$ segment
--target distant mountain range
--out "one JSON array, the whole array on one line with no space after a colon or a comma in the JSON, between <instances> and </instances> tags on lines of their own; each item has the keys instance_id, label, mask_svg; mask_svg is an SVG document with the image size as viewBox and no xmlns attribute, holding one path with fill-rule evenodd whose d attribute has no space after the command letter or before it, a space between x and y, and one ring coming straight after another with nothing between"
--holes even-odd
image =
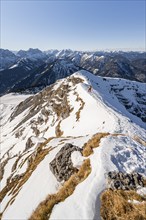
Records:
<instances>
[{"instance_id":1,"label":"distant mountain range","mask_svg":"<svg viewBox=\"0 0 146 220\"><path fill-rule=\"evenodd\" d=\"M0 92L0 96L9 92L37 92L48 85L52 84L57 80L68 76L74 73L78 70L84 69L96 75L110 77L119 78L123 78L142 82L146 82L146 52L126 52L120 51L116 52L105 52L103 51L89 52L66 50L60 50L62 51L54 50L42 51L38 49L34 49L30 48L28 51L22 50L14 53L8 50L0 49L0 85L1 83Z\"/></svg>"},{"instance_id":2,"label":"distant mountain range","mask_svg":"<svg viewBox=\"0 0 146 220\"><path fill-rule=\"evenodd\" d=\"M0 144L1 148L0 191L0 199L1 207L0 220L13 219L45 220L64 219L92 219L101 220L122 219L145 219L146 177L145 168L146 138L145 134L146 110L146 74L145 70L146 64L146 53L134 52L87 52L67 50L51 50L44 52L37 49L22 50L14 53L8 50L1 49L0 94L0 129L1 133Z\"/></svg>"}]
</instances>

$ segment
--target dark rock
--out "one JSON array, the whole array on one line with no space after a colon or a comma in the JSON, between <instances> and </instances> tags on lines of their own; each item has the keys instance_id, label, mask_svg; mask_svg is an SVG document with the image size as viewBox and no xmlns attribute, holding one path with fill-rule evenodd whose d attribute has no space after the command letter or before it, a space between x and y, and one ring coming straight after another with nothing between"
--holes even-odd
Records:
<instances>
[{"instance_id":1,"label":"dark rock","mask_svg":"<svg viewBox=\"0 0 146 220\"><path fill-rule=\"evenodd\" d=\"M133 190L137 188L139 186L143 187L144 185L144 179L142 175L138 173L134 172L130 174L125 173L121 172L112 171L107 174L107 182L108 188L112 189L113 190L118 190L116 189L123 190Z\"/></svg>"},{"instance_id":2,"label":"dark rock","mask_svg":"<svg viewBox=\"0 0 146 220\"><path fill-rule=\"evenodd\" d=\"M34 146L34 144L32 140L30 139L33 137L29 137L26 143L26 147L25 150L27 150L32 147Z\"/></svg>"},{"instance_id":3,"label":"dark rock","mask_svg":"<svg viewBox=\"0 0 146 220\"><path fill-rule=\"evenodd\" d=\"M23 177L24 176L23 172L22 174L18 174L13 177L12 180L13 181L17 181Z\"/></svg>"},{"instance_id":4,"label":"dark rock","mask_svg":"<svg viewBox=\"0 0 146 220\"><path fill-rule=\"evenodd\" d=\"M58 152L53 160L49 165L50 165L50 169L55 176L59 182L68 180L71 175L78 170L76 169L78 168L74 168L71 160L71 156L72 152L76 151L80 151L81 153L81 149L80 148L69 143L68 143L66 144L65 144L59 152Z\"/></svg>"}]
</instances>

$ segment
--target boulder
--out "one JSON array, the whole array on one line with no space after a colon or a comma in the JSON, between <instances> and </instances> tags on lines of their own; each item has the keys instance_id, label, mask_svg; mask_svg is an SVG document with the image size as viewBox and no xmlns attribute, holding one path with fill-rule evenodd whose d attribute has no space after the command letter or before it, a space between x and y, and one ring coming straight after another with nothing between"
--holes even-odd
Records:
<instances>
[{"instance_id":1,"label":"boulder","mask_svg":"<svg viewBox=\"0 0 146 220\"><path fill-rule=\"evenodd\" d=\"M140 186L143 187L144 185L144 179L142 175L138 173L134 172L130 174L121 172L112 171L108 173L106 178L107 180L107 187L110 189L115 190L119 189L120 190L133 190L138 189L136 188Z\"/></svg>"},{"instance_id":2,"label":"boulder","mask_svg":"<svg viewBox=\"0 0 146 220\"><path fill-rule=\"evenodd\" d=\"M69 143L66 143L56 155L54 159L50 162L49 167L50 165L50 169L55 176L56 178L59 182L68 180L71 175L76 172L77 172L77 168L73 167L73 162L72 164L71 156L72 152L76 151L80 151L81 153L81 149L78 147Z\"/></svg>"}]
</instances>

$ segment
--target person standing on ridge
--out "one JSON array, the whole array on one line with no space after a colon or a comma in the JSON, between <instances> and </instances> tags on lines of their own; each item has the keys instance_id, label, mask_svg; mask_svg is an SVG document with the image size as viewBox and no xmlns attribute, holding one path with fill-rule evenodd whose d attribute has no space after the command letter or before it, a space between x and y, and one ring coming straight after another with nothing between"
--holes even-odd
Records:
<instances>
[{"instance_id":1,"label":"person standing on ridge","mask_svg":"<svg viewBox=\"0 0 146 220\"><path fill-rule=\"evenodd\" d=\"M91 84L88 89L88 92L91 92L92 88Z\"/></svg>"}]
</instances>

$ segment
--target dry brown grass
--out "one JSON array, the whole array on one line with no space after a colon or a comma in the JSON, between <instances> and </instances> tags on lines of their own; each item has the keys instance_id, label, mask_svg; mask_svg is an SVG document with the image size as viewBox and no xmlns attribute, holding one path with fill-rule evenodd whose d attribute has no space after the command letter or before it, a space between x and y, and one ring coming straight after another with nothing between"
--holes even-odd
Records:
<instances>
[{"instance_id":1,"label":"dry brown grass","mask_svg":"<svg viewBox=\"0 0 146 220\"><path fill-rule=\"evenodd\" d=\"M2 201L6 194L10 191L12 191L8 194L15 194L18 190L28 179L31 175L32 173L36 168L40 162L41 162L51 149L44 149L46 150L42 150L38 155L37 153L35 160L31 162L33 163L28 167L28 168L25 173L24 176L19 177L16 179L10 179L12 180L7 182L9 183L1 190L0 195L0 202Z\"/></svg>"},{"instance_id":2,"label":"dry brown grass","mask_svg":"<svg viewBox=\"0 0 146 220\"><path fill-rule=\"evenodd\" d=\"M70 87L67 83L66 85L62 83L53 94L51 98L52 100L51 99L52 104L53 112L55 112L57 116L57 117L61 117L66 118L69 116L73 109L73 108L70 107L68 100L68 94L70 90ZM58 103L58 101L61 103L57 104L56 102L56 100Z\"/></svg>"},{"instance_id":3,"label":"dry brown grass","mask_svg":"<svg viewBox=\"0 0 146 220\"><path fill-rule=\"evenodd\" d=\"M20 155L18 156L17 157L17 158L14 164L13 165L11 170L12 172L16 170L17 166L18 163L21 157Z\"/></svg>"},{"instance_id":4,"label":"dry brown grass","mask_svg":"<svg viewBox=\"0 0 146 220\"><path fill-rule=\"evenodd\" d=\"M78 77L71 76L68 80L68 82L72 82L73 86L75 86L77 84L85 82L84 81L84 80Z\"/></svg>"},{"instance_id":5,"label":"dry brown grass","mask_svg":"<svg viewBox=\"0 0 146 220\"><path fill-rule=\"evenodd\" d=\"M29 161L28 160L31 156L32 155L28 155L24 160L23 159L19 165L19 168L23 168L22 167L25 163L25 162ZM24 153L23 157L25 155Z\"/></svg>"},{"instance_id":6,"label":"dry brown grass","mask_svg":"<svg viewBox=\"0 0 146 220\"><path fill-rule=\"evenodd\" d=\"M55 129L56 137L61 137L63 135L63 131L61 131L60 125L61 121L60 120Z\"/></svg>"},{"instance_id":7,"label":"dry brown grass","mask_svg":"<svg viewBox=\"0 0 146 220\"><path fill-rule=\"evenodd\" d=\"M14 187L16 183L17 185L17 183L19 180L20 179L14 180L12 178L11 182L7 183L7 184L0 192L0 201L1 203L3 199L6 195L13 187L13 185Z\"/></svg>"},{"instance_id":8,"label":"dry brown grass","mask_svg":"<svg viewBox=\"0 0 146 220\"><path fill-rule=\"evenodd\" d=\"M84 161L78 172L74 174L70 177L68 181L65 182L63 186L56 194L48 195L46 199L42 202L39 205L36 209L32 214L29 220L48 220L49 217L55 204L56 204L63 201L69 196L73 193L77 185L87 178L91 171L90 160L88 159Z\"/></svg>"},{"instance_id":9,"label":"dry brown grass","mask_svg":"<svg viewBox=\"0 0 146 220\"><path fill-rule=\"evenodd\" d=\"M136 136L135 135L133 139L146 147L146 141L142 140L140 137Z\"/></svg>"},{"instance_id":10,"label":"dry brown grass","mask_svg":"<svg viewBox=\"0 0 146 220\"><path fill-rule=\"evenodd\" d=\"M100 142L102 138L107 136L108 135L110 134L108 133L98 133L94 135L93 136L91 139L90 138L88 142L84 144L83 149L83 156L87 157L88 156L92 154L93 152L93 148L94 148L98 147Z\"/></svg>"},{"instance_id":11,"label":"dry brown grass","mask_svg":"<svg viewBox=\"0 0 146 220\"><path fill-rule=\"evenodd\" d=\"M84 107L85 103L79 96L76 92L75 94L77 95L76 101L80 102L80 107L76 113L76 121L79 121L81 112Z\"/></svg>"},{"instance_id":12,"label":"dry brown grass","mask_svg":"<svg viewBox=\"0 0 146 220\"><path fill-rule=\"evenodd\" d=\"M9 158L5 159L1 164L0 162L0 182L3 178L4 172L4 169L6 165L8 162Z\"/></svg>"},{"instance_id":13,"label":"dry brown grass","mask_svg":"<svg viewBox=\"0 0 146 220\"><path fill-rule=\"evenodd\" d=\"M37 149L37 153L34 159L32 159L31 163L30 163L28 168L23 177L15 186L10 193L12 193L14 196L20 188L29 178L33 172L37 167L40 163L51 150L55 148L50 147L46 149L42 149L42 146L41 146Z\"/></svg>"},{"instance_id":14,"label":"dry brown grass","mask_svg":"<svg viewBox=\"0 0 146 220\"><path fill-rule=\"evenodd\" d=\"M136 200L140 202L146 202L146 199L143 197L139 195L134 191L130 190L130 191L117 190L115 191L109 190L105 190L101 195L101 216L103 220L142 220L146 219L146 203L136 204L134 204L127 201L130 200Z\"/></svg>"},{"instance_id":15,"label":"dry brown grass","mask_svg":"<svg viewBox=\"0 0 146 220\"><path fill-rule=\"evenodd\" d=\"M12 197L14 200L23 184L27 181L39 164L51 150L55 149L51 147L44 149L43 148L47 143L53 139L53 138L54 137L50 138L40 145L38 149L37 150L35 157L32 161L32 162L29 167L28 167L26 171L22 176L18 176L17 178L10 179L7 181L7 185L1 190L0 195L0 203L6 195L8 193L9 193L8 195L12 194ZM9 202L8 200L8 205L11 200L11 198ZM7 203L6 206L7 208Z\"/></svg>"}]
</instances>

